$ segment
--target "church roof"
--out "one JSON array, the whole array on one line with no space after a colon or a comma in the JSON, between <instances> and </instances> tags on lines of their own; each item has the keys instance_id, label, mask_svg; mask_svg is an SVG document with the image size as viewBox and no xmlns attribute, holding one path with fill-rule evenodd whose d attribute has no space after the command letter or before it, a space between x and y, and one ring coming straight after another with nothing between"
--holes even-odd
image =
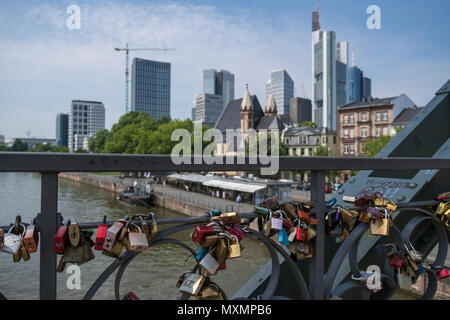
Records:
<instances>
[{"instance_id":1,"label":"church roof","mask_svg":"<svg viewBox=\"0 0 450 320\"><path fill-rule=\"evenodd\" d=\"M243 102L243 98L235 100L229 102L227 106L222 112L214 127L214 128L224 132L228 129L234 129L232 130L240 129L241 125L240 120L240 116L241 106ZM256 127L258 125L262 117L264 117L264 113L255 94L249 97L253 107L254 115L254 123Z\"/></svg>"},{"instance_id":2,"label":"church roof","mask_svg":"<svg viewBox=\"0 0 450 320\"><path fill-rule=\"evenodd\" d=\"M256 130L266 129L267 130L274 129L283 130L284 126L277 116L273 115L275 116L264 116L260 121L256 128Z\"/></svg>"}]
</instances>

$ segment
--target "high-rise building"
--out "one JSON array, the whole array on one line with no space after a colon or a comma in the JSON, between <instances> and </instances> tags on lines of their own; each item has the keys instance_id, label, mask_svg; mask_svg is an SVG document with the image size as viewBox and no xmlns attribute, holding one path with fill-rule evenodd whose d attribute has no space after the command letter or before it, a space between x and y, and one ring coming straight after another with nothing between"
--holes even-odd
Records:
<instances>
[{"instance_id":1,"label":"high-rise building","mask_svg":"<svg viewBox=\"0 0 450 320\"><path fill-rule=\"evenodd\" d=\"M320 30L320 24L319 13L318 11L314 11L312 14L312 30L313 32L319 30Z\"/></svg>"},{"instance_id":2,"label":"high-rise building","mask_svg":"<svg viewBox=\"0 0 450 320\"><path fill-rule=\"evenodd\" d=\"M290 123L296 124L300 124L305 121L311 121L312 119L312 107L311 100L309 99L308 99L296 97L290 99Z\"/></svg>"},{"instance_id":3,"label":"high-rise building","mask_svg":"<svg viewBox=\"0 0 450 320\"><path fill-rule=\"evenodd\" d=\"M146 112L153 119L159 119L163 117L170 117L170 89L171 67L170 63L149 60L138 58L134 58L132 64L131 87L131 111Z\"/></svg>"},{"instance_id":4,"label":"high-rise building","mask_svg":"<svg viewBox=\"0 0 450 320\"><path fill-rule=\"evenodd\" d=\"M203 70L203 93L208 94L219 95L223 96L223 110L231 100L234 100L234 74L228 71L224 70L218 71L214 69Z\"/></svg>"},{"instance_id":5,"label":"high-rise building","mask_svg":"<svg viewBox=\"0 0 450 320\"><path fill-rule=\"evenodd\" d=\"M68 147L69 122L69 114L62 113L58 113L56 116L56 145L60 146L64 146Z\"/></svg>"},{"instance_id":6,"label":"high-rise building","mask_svg":"<svg viewBox=\"0 0 450 320\"><path fill-rule=\"evenodd\" d=\"M314 22L315 16L313 13L312 51L312 88L313 92L312 103L312 114L313 120L318 126L336 130L337 105L342 105L346 104L347 98L347 69L349 57L349 47L348 42L340 42L336 43L336 35L334 31L327 31L314 28Z\"/></svg>"},{"instance_id":7,"label":"high-rise building","mask_svg":"<svg viewBox=\"0 0 450 320\"><path fill-rule=\"evenodd\" d=\"M363 77L362 82L362 97L365 98L369 97L372 95L371 92L371 79L367 78L368 77Z\"/></svg>"},{"instance_id":8,"label":"high-rise building","mask_svg":"<svg viewBox=\"0 0 450 320\"><path fill-rule=\"evenodd\" d=\"M285 69L273 71L272 70L270 79L266 83L266 101L271 93L272 94L277 106L278 114L282 114L289 115L290 100L294 95L294 82Z\"/></svg>"},{"instance_id":9,"label":"high-rise building","mask_svg":"<svg viewBox=\"0 0 450 320\"><path fill-rule=\"evenodd\" d=\"M312 112L313 121L320 127L329 128L335 130L336 126L336 55L335 32L331 31L318 30L313 32L312 37L312 87L313 91L312 102L313 114Z\"/></svg>"},{"instance_id":10,"label":"high-rise building","mask_svg":"<svg viewBox=\"0 0 450 320\"><path fill-rule=\"evenodd\" d=\"M194 121L196 120L196 107L193 107L191 110L191 120Z\"/></svg>"},{"instance_id":11,"label":"high-rise building","mask_svg":"<svg viewBox=\"0 0 450 320\"><path fill-rule=\"evenodd\" d=\"M73 100L70 106L69 119L69 139L68 144L70 152L73 152L86 146L86 142L99 131L105 128L105 108L102 102L77 100Z\"/></svg>"},{"instance_id":12,"label":"high-rise building","mask_svg":"<svg viewBox=\"0 0 450 320\"><path fill-rule=\"evenodd\" d=\"M213 127L216 123L223 110L223 95L206 94L204 93L197 95L196 100L195 116L197 121L201 121L203 125L204 124Z\"/></svg>"},{"instance_id":13,"label":"high-rise building","mask_svg":"<svg viewBox=\"0 0 450 320\"><path fill-rule=\"evenodd\" d=\"M347 92L348 96L348 103L351 103L355 101L361 101L362 96L363 82L363 73L358 67L354 66L348 69L348 88Z\"/></svg>"},{"instance_id":14,"label":"high-rise building","mask_svg":"<svg viewBox=\"0 0 450 320\"><path fill-rule=\"evenodd\" d=\"M371 96L371 81L369 78L363 77L363 71L358 68L359 67L354 66L348 69L348 82L347 99L348 103L356 101L360 101L363 99Z\"/></svg>"},{"instance_id":15,"label":"high-rise building","mask_svg":"<svg viewBox=\"0 0 450 320\"><path fill-rule=\"evenodd\" d=\"M0 144L4 144L5 142L5 137L2 135L0 135Z\"/></svg>"}]
</instances>

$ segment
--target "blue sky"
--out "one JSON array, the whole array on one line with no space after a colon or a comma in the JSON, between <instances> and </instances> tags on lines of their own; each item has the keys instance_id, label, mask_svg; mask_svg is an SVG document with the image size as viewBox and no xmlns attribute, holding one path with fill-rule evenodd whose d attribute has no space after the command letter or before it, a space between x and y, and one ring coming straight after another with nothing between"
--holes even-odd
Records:
<instances>
[{"instance_id":1,"label":"blue sky","mask_svg":"<svg viewBox=\"0 0 450 320\"><path fill-rule=\"evenodd\" d=\"M311 12L317 8L317 0L238 1L201 0L197 1L13 1L0 3L0 133L8 137L24 136L28 128L33 136L55 137L55 113L68 111L71 99L101 100L106 104L106 128L110 128L124 112L124 55L112 49L127 42L136 47L175 47L174 53L142 52L133 56L172 62L171 107L172 118L189 118L194 96L202 91L202 69L221 68L234 72L236 98L241 97L248 82L250 91L264 104L264 87L271 70L285 68L295 81L295 95L303 96L302 83L307 97L311 97ZM450 0L369 0L321 0L321 25L323 29L336 31L337 41L349 41L350 48L355 50L355 62L372 81L372 94L376 97L391 96L405 93L419 106L427 104L438 88L450 78L450 36ZM81 30L66 29L66 9L72 3L81 7ZM367 8L371 3L381 7L381 30L370 30L366 28Z\"/></svg>"}]
</instances>

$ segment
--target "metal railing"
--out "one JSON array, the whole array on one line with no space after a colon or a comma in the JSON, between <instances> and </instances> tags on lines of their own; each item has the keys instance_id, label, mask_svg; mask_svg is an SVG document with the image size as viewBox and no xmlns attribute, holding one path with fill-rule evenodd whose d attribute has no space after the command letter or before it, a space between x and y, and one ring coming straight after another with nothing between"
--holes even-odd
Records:
<instances>
[{"instance_id":1,"label":"metal railing","mask_svg":"<svg viewBox=\"0 0 450 320\"><path fill-rule=\"evenodd\" d=\"M53 238L57 229L58 203L58 172L89 172L170 171L190 172L213 171L255 171L267 166L259 163L269 163L245 157L223 158L222 164L204 164L201 157L185 157L185 164L176 165L171 161L171 157L166 155L67 154L59 153L28 153L0 152L0 172L39 172L41 176L40 241L40 299L56 299L56 254L53 249ZM314 204L313 212L318 220L315 247L315 254L310 263L309 282L309 296L314 299L325 299L329 297L334 279L339 263L333 261L325 274L325 215L326 211L325 194L325 172L329 170L361 170L384 169L388 168L393 170L426 169L450 169L450 159L446 158L435 159L429 158L369 158L327 157L279 157L279 165L280 171L305 170L311 171L311 200ZM348 251L359 237L355 235L362 230L357 229L352 232L351 237L345 240L336 256L342 260L344 253ZM126 253L110 268L114 270L131 257L133 253ZM196 218L185 218L191 228ZM273 248L280 247L273 242ZM164 241L161 234L160 240Z\"/></svg>"}]
</instances>

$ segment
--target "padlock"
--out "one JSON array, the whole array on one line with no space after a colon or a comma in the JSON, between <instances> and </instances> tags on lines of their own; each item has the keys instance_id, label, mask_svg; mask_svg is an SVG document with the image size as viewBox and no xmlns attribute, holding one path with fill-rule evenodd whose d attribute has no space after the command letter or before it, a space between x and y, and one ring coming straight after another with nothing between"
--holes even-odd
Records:
<instances>
[{"instance_id":1,"label":"padlock","mask_svg":"<svg viewBox=\"0 0 450 320\"><path fill-rule=\"evenodd\" d=\"M340 237L340 238L342 241L348 238L349 236L350 238L350 234L346 228L344 226L342 234Z\"/></svg>"},{"instance_id":2,"label":"padlock","mask_svg":"<svg viewBox=\"0 0 450 320\"><path fill-rule=\"evenodd\" d=\"M331 228L329 236L331 237L338 238L343 234L343 228L341 220L338 220L340 221Z\"/></svg>"},{"instance_id":3,"label":"padlock","mask_svg":"<svg viewBox=\"0 0 450 320\"><path fill-rule=\"evenodd\" d=\"M219 238L219 235L215 234L213 234L205 237L203 241L201 242L201 246L204 247L214 247L216 245Z\"/></svg>"},{"instance_id":4,"label":"padlock","mask_svg":"<svg viewBox=\"0 0 450 320\"><path fill-rule=\"evenodd\" d=\"M231 238L230 241L228 257L230 259L241 257L241 250L238 238L235 236L231 235L230 238Z\"/></svg>"},{"instance_id":5,"label":"padlock","mask_svg":"<svg viewBox=\"0 0 450 320\"><path fill-rule=\"evenodd\" d=\"M288 236L287 232L283 229L279 232L279 242L283 245L288 245L289 243Z\"/></svg>"},{"instance_id":6,"label":"padlock","mask_svg":"<svg viewBox=\"0 0 450 320\"><path fill-rule=\"evenodd\" d=\"M304 227L304 225L299 219L299 221L296 228L296 240L303 242L307 241L306 240L306 232Z\"/></svg>"},{"instance_id":7,"label":"padlock","mask_svg":"<svg viewBox=\"0 0 450 320\"><path fill-rule=\"evenodd\" d=\"M217 230L217 226L216 226L214 224L210 224L206 225L197 225L191 237L192 241L199 243L201 243L206 236L215 233Z\"/></svg>"},{"instance_id":8,"label":"padlock","mask_svg":"<svg viewBox=\"0 0 450 320\"><path fill-rule=\"evenodd\" d=\"M369 223L371 222L371 218L369 217L365 211L361 211L359 217L359 221L365 223Z\"/></svg>"},{"instance_id":9,"label":"padlock","mask_svg":"<svg viewBox=\"0 0 450 320\"><path fill-rule=\"evenodd\" d=\"M142 252L148 249L149 246L148 241L146 236L142 231L139 226L135 225L135 230L137 229L138 232L130 231L132 230L128 229L128 236L129 248L126 248L131 251Z\"/></svg>"},{"instance_id":10,"label":"padlock","mask_svg":"<svg viewBox=\"0 0 450 320\"><path fill-rule=\"evenodd\" d=\"M219 234L223 236L218 240L216 245L212 251L215 253L215 258L216 256L219 265L221 265L224 260L228 257L230 248L230 240L227 236L226 234Z\"/></svg>"},{"instance_id":11,"label":"padlock","mask_svg":"<svg viewBox=\"0 0 450 320\"><path fill-rule=\"evenodd\" d=\"M197 253L196 258L197 261L201 261L205 256L208 252L208 248L202 246L202 248L201 246Z\"/></svg>"},{"instance_id":12,"label":"padlock","mask_svg":"<svg viewBox=\"0 0 450 320\"><path fill-rule=\"evenodd\" d=\"M272 212L273 211L269 210L269 216L267 220L266 219L264 225L263 229L264 233L267 237L269 237L272 229Z\"/></svg>"},{"instance_id":13,"label":"padlock","mask_svg":"<svg viewBox=\"0 0 450 320\"><path fill-rule=\"evenodd\" d=\"M6 234L4 234L4 241L3 245L0 249L0 251L15 255L16 254L18 253L22 244L22 237L13 233L14 225L10 227L10 228Z\"/></svg>"},{"instance_id":14,"label":"padlock","mask_svg":"<svg viewBox=\"0 0 450 320\"><path fill-rule=\"evenodd\" d=\"M13 262L16 263L20 262L20 261L22 258L22 256L20 248L19 249L16 253L13 254Z\"/></svg>"},{"instance_id":15,"label":"padlock","mask_svg":"<svg viewBox=\"0 0 450 320\"><path fill-rule=\"evenodd\" d=\"M36 228L35 227L35 219L33 219L32 224L32 225L27 228L24 235L23 240L25 247L28 252L29 253L33 253L37 251L38 249L39 235Z\"/></svg>"},{"instance_id":16,"label":"padlock","mask_svg":"<svg viewBox=\"0 0 450 320\"><path fill-rule=\"evenodd\" d=\"M283 211L279 210L278 210L272 213L271 222L271 229L274 230L278 231L282 230L283 226L283 220L288 217L286 215Z\"/></svg>"},{"instance_id":17,"label":"padlock","mask_svg":"<svg viewBox=\"0 0 450 320\"><path fill-rule=\"evenodd\" d=\"M440 194L436 197L436 199L442 201L446 201L450 200L450 190L449 192L445 192Z\"/></svg>"},{"instance_id":18,"label":"padlock","mask_svg":"<svg viewBox=\"0 0 450 320\"><path fill-rule=\"evenodd\" d=\"M311 241L315 236L316 238L316 232L312 227L308 226L307 226L305 230L306 239L307 241Z\"/></svg>"},{"instance_id":19,"label":"padlock","mask_svg":"<svg viewBox=\"0 0 450 320\"><path fill-rule=\"evenodd\" d=\"M152 212L149 214L152 216L151 233L151 237L153 238L158 232L158 227L156 215Z\"/></svg>"},{"instance_id":20,"label":"padlock","mask_svg":"<svg viewBox=\"0 0 450 320\"><path fill-rule=\"evenodd\" d=\"M437 267L436 270L436 274L439 280L441 280L449 277L449 273L447 269L444 267Z\"/></svg>"},{"instance_id":21,"label":"padlock","mask_svg":"<svg viewBox=\"0 0 450 320\"><path fill-rule=\"evenodd\" d=\"M226 260L225 260L221 263L223 264L220 264L217 270L218 271L222 270L226 270Z\"/></svg>"},{"instance_id":22,"label":"padlock","mask_svg":"<svg viewBox=\"0 0 450 320\"><path fill-rule=\"evenodd\" d=\"M63 272L66 266L66 262L64 262L64 256L61 256L60 260L57 266L57 270L55 270L59 273Z\"/></svg>"},{"instance_id":23,"label":"padlock","mask_svg":"<svg viewBox=\"0 0 450 320\"><path fill-rule=\"evenodd\" d=\"M29 261L30 259L30 255L25 245L22 240L22 244L20 248L21 255L24 261Z\"/></svg>"},{"instance_id":24,"label":"padlock","mask_svg":"<svg viewBox=\"0 0 450 320\"><path fill-rule=\"evenodd\" d=\"M102 253L103 254L107 256L113 257L115 258L119 257L122 252L124 246L122 242L120 241L115 241L115 242L111 250L110 251L106 250L103 250Z\"/></svg>"},{"instance_id":25,"label":"padlock","mask_svg":"<svg viewBox=\"0 0 450 320\"><path fill-rule=\"evenodd\" d=\"M396 275L397 281L398 286L401 288L409 288L412 284L412 278L404 271L406 273L402 273L402 272L403 271L398 271Z\"/></svg>"},{"instance_id":26,"label":"padlock","mask_svg":"<svg viewBox=\"0 0 450 320\"><path fill-rule=\"evenodd\" d=\"M180 288L180 287L188 275L192 274L192 271L185 271L179 278L176 284L176 287L179 288Z\"/></svg>"},{"instance_id":27,"label":"padlock","mask_svg":"<svg viewBox=\"0 0 450 320\"><path fill-rule=\"evenodd\" d=\"M220 265L218 261L208 252L204 257L199 263L209 274L215 274Z\"/></svg>"},{"instance_id":28,"label":"padlock","mask_svg":"<svg viewBox=\"0 0 450 320\"><path fill-rule=\"evenodd\" d=\"M94 245L95 250L103 250L103 247L105 240L108 228L107 229L106 219L106 215L105 215L101 224L98 225L95 243L95 247Z\"/></svg>"},{"instance_id":29,"label":"padlock","mask_svg":"<svg viewBox=\"0 0 450 320\"><path fill-rule=\"evenodd\" d=\"M224 300L224 298L219 288L215 283L211 282L208 285L203 287L196 298L196 299L201 300Z\"/></svg>"},{"instance_id":30,"label":"padlock","mask_svg":"<svg viewBox=\"0 0 450 320\"><path fill-rule=\"evenodd\" d=\"M83 262L84 256L83 247L81 246L74 247L70 246L66 246L64 250L63 261L66 263L73 263L78 264Z\"/></svg>"},{"instance_id":31,"label":"padlock","mask_svg":"<svg viewBox=\"0 0 450 320\"><path fill-rule=\"evenodd\" d=\"M187 275L182 283L179 288L179 291L185 293L195 296L197 296L203 285L206 279L203 275L194 273L190 273L192 274Z\"/></svg>"},{"instance_id":32,"label":"padlock","mask_svg":"<svg viewBox=\"0 0 450 320\"><path fill-rule=\"evenodd\" d=\"M67 232L68 228L67 225L61 225L58 229L54 237L54 251L58 254L64 254L65 247L68 245Z\"/></svg>"},{"instance_id":33,"label":"padlock","mask_svg":"<svg viewBox=\"0 0 450 320\"><path fill-rule=\"evenodd\" d=\"M241 218L237 212L232 212L228 213L223 213L218 216L227 224L233 225L234 224L238 224L241 222Z\"/></svg>"},{"instance_id":34,"label":"padlock","mask_svg":"<svg viewBox=\"0 0 450 320\"><path fill-rule=\"evenodd\" d=\"M389 236L390 221L387 209L385 209L385 215L383 219L377 220L371 220L370 227L370 231L371 235Z\"/></svg>"},{"instance_id":35,"label":"padlock","mask_svg":"<svg viewBox=\"0 0 450 320\"><path fill-rule=\"evenodd\" d=\"M68 235L69 241L72 247L77 247L80 241L81 235L80 229L78 224L77 221L73 220L71 220L68 230Z\"/></svg>"},{"instance_id":36,"label":"padlock","mask_svg":"<svg viewBox=\"0 0 450 320\"><path fill-rule=\"evenodd\" d=\"M423 262L423 257L421 253L416 250L415 249L412 245L410 241L409 244L409 248L405 243L404 245L405 249L408 256L412 261L419 264Z\"/></svg>"},{"instance_id":37,"label":"padlock","mask_svg":"<svg viewBox=\"0 0 450 320\"><path fill-rule=\"evenodd\" d=\"M242 229L239 224L234 224L236 225L231 226L228 228L228 232L232 235L234 235L238 237L239 242L240 242L244 239L245 235L245 233Z\"/></svg>"},{"instance_id":38,"label":"padlock","mask_svg":"<svg viewBox=\"0 0 450 320\"><path fill-rule=\"evenodd\" d=\"M375 274L373 272L361 271L360 272L360 276L358 277L352 274L351 277L352 280L360 285L361 285L369 289L368 286L368 279ZM371 284L371 286L370 290L377 291L381 290L382 289L382 285L381 280L377 285L373 284Z\"/></svg>"},{"instance_id":39,"label":"padlock","mask_svg":"<svg viewBox=\"0 0 450 320\"><path fill-rule=\"evenodd\" d=\"M122 300L141 300L131 291L130 291L126 293Z\"/></svg>"},{"instance_id":40,"label":"padlock","mask_svg":"<svg viewBox=\"0 0 450 320\"><path fill-rule=\"evenodd\" d=\"M120 232L124 226L124 224L120 221L122 220L118 220L109 228L108 228L103 246L103 249L108 251L112 251L112 249L117 241Z\"/></svg>"},{"instance_id":41,"label":"padlock","mask_svg":"<svg viewBox=\"0 0 450 320\"><path fill-rule=\"evenodd\" d=\"M287 233L293 232L295 229L293 224L290 218L289 217L283 220L283 229L286 230Z\"/></svg>"},{"instance_id":42,"label":"padlock","mask_svg":"<svg viewBox=\"0 0 450 320\"><path fill-rule=\"evenodd\" d=\"M396 256L392 256L389 261L389 265L394 267L397 268L401 268L403 265L404 264L404 260L403 259Z\"/></svg>"},{"instance_id":43,"label":"padlock","mask_svg":"<svg viewBox=\"0 0 450 320\"><path fill-rule=\"evenodd\" d=\"M343 199L342 199L344 202L355 203L356 199L355 197L351 196L343 196Z\"/></svg>"},{"instance_id":44,"label":"padlock","mask_svg":"<svg viewBox=\"0 0 450 320\"><path fill-rule=\"evenodd\" d=\"M83 259L81 263L78 264L81 264L87 262L95 258L92 248L88 241L87 241L84 239L82 239L80 245L83 249Z\"/></svg>"},{"instance_id":45,"label":"padlock","mask_svg":"<svg viewBox=\"0 0 450 320\"><path fill-rule=\"evenodd\" d=\"M366 213L368 217L374 220L379 220L383 218L383 217L382 213L381 213L379 208L373 207L367 207L366 209Z\"/></svg>"}]
</instances>

